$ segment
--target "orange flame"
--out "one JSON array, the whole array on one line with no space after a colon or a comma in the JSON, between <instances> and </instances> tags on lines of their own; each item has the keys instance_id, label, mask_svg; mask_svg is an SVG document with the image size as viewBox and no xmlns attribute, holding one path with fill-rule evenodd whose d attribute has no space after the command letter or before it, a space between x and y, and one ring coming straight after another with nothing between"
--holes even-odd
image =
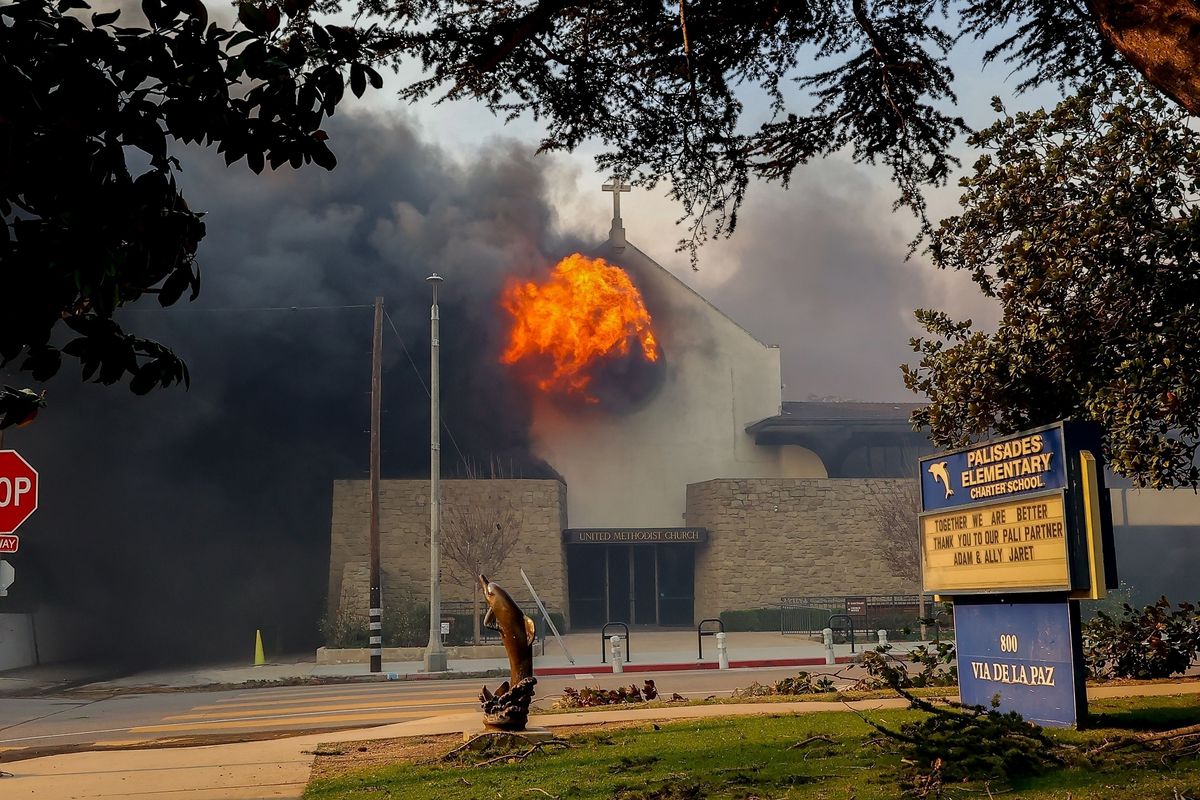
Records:
<instances>
[{"instance_id":1,"label":"orange flame","mask_svg":"<svg viewBox=\"0 0 1200 800\"><path fill-rule=\"evenodd\" d=\"M649 315L639 292L626 272L600 258L590 258L576 252L557 263L544 283L510 281L503 293L501 304L513 317L508 346L501 358L502 363L511 364L527 359L538 388L546 392L579 393L591 404L599 401L586 391L592 377L589 369L600 359L613 355L628 355L631 340L636 340L646 361L656 361L659 354Z\"/></svg>"}]
</instances>

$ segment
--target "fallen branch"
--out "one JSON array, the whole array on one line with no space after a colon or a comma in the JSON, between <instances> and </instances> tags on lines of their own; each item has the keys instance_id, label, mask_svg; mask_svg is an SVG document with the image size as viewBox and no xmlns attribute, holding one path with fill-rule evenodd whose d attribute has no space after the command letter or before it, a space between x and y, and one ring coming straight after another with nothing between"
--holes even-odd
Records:
<instances>
[{"instance_id":1,"label":"fallen branch","mask_svg":"<svg viewBox=\"0 0 1200 800\"><path fill-rule=\"evenodd\" d=\"M517 761L522 761L545 746L554 745L566 748L572 747L566 740L556 739L535 742L528 750L521 753L510 753L504 754L485 760L474 765L476 767L481 767L500 762L512 760Z\"/></svg>"},{"instance_id":2,"label":"fallen branch","mask_svg":"<svg viewBox=\"0 0 1200 800\"><path fill-rule=\"evenodd\" d=\"M836 742L828 736L820 735L809 736L807 739L795 743L786 748L788 750L795 750L806 746L816 741L823 741L832 744Z\"/></svg>"},{"instance_id":3,"label":"fallen branch","mask_svg":"<svg viewBox=\"0 0 1200 800\"><path fill-rule=\"evenodd\" d=\"M1200 725L1193 725L1166 731L1145 733L1108 741L1086 753L1089 756L1133 745L1144 744L1196 736L1200 736Z\"/></svg>"},{"instance_id":4,"label":"fallen branch","mask_svg":"<svg viewBox=\"0 0 1200 800\"><path fill-rule=\"evenodd\" d=\"M503 731L492 731L479 734L435 760L446 761L451 760L463 751L475 748L479 743L481 739L506 738L511 738L519 735L518 733Z\"/></svg>"}]
</instances>

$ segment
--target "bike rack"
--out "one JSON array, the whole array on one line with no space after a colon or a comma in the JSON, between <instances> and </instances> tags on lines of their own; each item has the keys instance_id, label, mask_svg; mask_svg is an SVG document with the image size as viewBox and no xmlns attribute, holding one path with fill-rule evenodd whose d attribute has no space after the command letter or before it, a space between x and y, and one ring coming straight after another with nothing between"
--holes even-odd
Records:
<instances>
[{"instance_id":1,"label":"bike rack","mask_svg":"<svg viewBox=\"0 0 1200 800\"><path fill-rule=\"evenodd\" d=\"M855 654L855 632L853 620L851 616L846 614L835 614L830 616L827 625L828 627L833 628L833 621L836 619L844 619L846 621L850 635L851 653Z\"/></svg>"},{"instance_id":2,"label":"bike rack","mask_svg":"<svg viewBox=\"0 0 1200 800\"><path fill-rule=\"evenodd\" d=\"M713 636L718 632L725 633L723 622L718 618L710 618L701 620L697 627L698 643L698 660L702 660L702 636ZM719 631L704 631L703 628L706 623L716 623L719 627Z\"/></svg>"},{"instance_id":3,"label":"bike rack","mask_svg":"<svg viewBox=\"0 0 1200 800\"><path fill-rule=\"evenodd\" d=\"M601 647L601 655L602 653L601 664L606 663L606 654L605 645L607 641L607 631L610 626L618 626L624 630L625 652L625 662L631 662L631 655L629 633L629 628L627 624L623 622L609 622L602 627L601 634L602 638Z\"/></svg>"}]
</instances>

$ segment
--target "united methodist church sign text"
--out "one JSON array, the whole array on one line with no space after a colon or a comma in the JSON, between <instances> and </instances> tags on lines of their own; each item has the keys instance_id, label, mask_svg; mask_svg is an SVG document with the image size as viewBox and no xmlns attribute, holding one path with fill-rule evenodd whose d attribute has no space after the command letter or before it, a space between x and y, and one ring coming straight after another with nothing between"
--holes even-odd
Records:
<instances>
[{"instance_id":1,"label":"united methodist church sign text","mask_svg":"<svg viewBox=\"0 0 1200 800\"><path fill-rule=\"evenodd\" d=\"M567 544L607 544L630 543L646 544L665 543L707 543L708 533L707 528L697 527L684 527L682 528L627 528L605 529L567 529L563 531L563 541Z\"/></svg>"}]
</instances>

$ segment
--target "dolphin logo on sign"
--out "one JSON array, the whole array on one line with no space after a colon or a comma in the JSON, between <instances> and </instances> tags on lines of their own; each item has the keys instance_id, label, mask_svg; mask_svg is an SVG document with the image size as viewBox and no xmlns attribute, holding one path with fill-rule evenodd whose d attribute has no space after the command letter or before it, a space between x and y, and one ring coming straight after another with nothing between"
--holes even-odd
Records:
<instances>
[{"instance_id":1,"label":"dolphin logo on sign","mask_svg":"<svg viewBox=\"0 0 1200 800\"><path fill-rule=\"evenodd\" d=\"M935 483L941 483L945 489L945 497L948 498L954 494L950 484L950 477L948 473L946 460L945 461L930 464L928 471L934 478Z\"/></svg>"}]
</instances>

